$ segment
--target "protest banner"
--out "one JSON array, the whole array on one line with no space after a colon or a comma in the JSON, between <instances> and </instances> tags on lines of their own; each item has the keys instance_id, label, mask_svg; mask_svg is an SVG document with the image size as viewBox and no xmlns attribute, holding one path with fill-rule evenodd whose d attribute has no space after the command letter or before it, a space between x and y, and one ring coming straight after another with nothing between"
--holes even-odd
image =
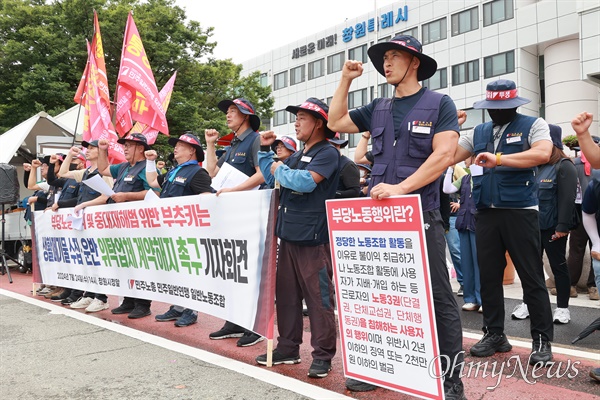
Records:
<instances>
[{"instance_id":1,"label":"protest banner","mask_svg":"<svg viewBox=\"0 0 600 400\"><path fill-rule=\"evenodd\" d=\"M74 209L60 209L56 212L35 212L36 252L42 283L106 294L154 300L179 305L231 321L270 339L273 335L274 294L276 241L273 232L275 209L275 196L272 190L226 193L217 197L212 194L120 203L86 208L83 217L84 230L74 230L69 217Z\"/></svg>"},{"instance_id":2,"label":"protest banner","mask_svg":"<svg viewBox=\"0 0 600 400\"><path fill-rule=\"evenodd\" d=\"M434 309L420 199L416 194L375 201L369 198L326 201L335 284L344 372L346 376L382 387L427 399L443 399L443 381L434 377L441 375Z\"/></svg>"}]
</instances>

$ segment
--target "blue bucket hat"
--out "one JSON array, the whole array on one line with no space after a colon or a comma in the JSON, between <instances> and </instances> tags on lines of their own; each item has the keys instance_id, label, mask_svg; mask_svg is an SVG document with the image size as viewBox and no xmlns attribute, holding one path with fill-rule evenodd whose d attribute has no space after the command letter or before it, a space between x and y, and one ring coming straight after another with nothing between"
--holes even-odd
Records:
<instances>
[{"instance_id":1,"label":"blue bucket hat","mask_svg":"<svg viewBox=\"0 0 600 400\"><path fill-rule=\"evenodd\" d=\"M381 75L385 76L384 66L384 56L387 51L392 50L398 50L407 52L420 60L420 64L417 73L417 78L420 82L434 75L437 69L437 62L432 58L422 53L422 45L417 39L409 35L397 35L389 41L378 43L370 47L367 52L370 59L376 69Z\"/></svg>"},{"instance_id":2,"label":"blue bucket hat","mask_svg":"<svg viewBox=\"0 0 600 400\"><path fill-rule=\"evenodd\" d=\"M325 103L318 99L313 97L309 97L305 102L298 106L287 106L286 111L296 115L301 110L309 113L315 117L315 118L323 120L325 123L325 135L327 139L331 139L335 137L335 133L327 127L328 119L328 112L329 108Z\"/></svg>"},{"instance_id":3,"label":"blue bucket hat","mask_svg":"<svg viewBox=\"0 0 600 400\"><path fill-rule=\"evenodd\" d=\"M562 136L562 129L559 125L549 124L550 134L552 141L554 146L561 150L563 150Z\"/></svg>"},{"instance_id":4,"label":"blue bucket hat","mask_svg":"<svg viewBox=\"0 0 600 400\"><path fill-rule=\"evenodd\" d=\"M199 138L191 132L187 132L183 134L178 138L174 137L169 138L168 142L171 146L175 147L178 142L182 142L187 144L193 147L196 151L197 162L201 162L204 161L204 152Z\"/></svg>"},{"instance_id":5,"label":"blue bucket hat","mask_svg":"<svg viewBox=\"0 0 600 400\"><path fill-rule=\"evenodd\" d=\"M223 100L218 103L218 107L222 112L227 113L228 108L232 105L235 105L241 113L250 116L250 123L251 127L255 132L259 129L261 121L259 116L255 114L254 107L249 101L243 98L238 98L233 100Z\"/></svg>"},{"instance_id":6,"label":"blue bucket hat","mask_svg":"<svg viewBox=\"0 0 600 400\"><path fill-rule=\"evenodd\" d=\"M130 134L123 138L118 139L116 143L123 144L127 141L130 141L142 144L145 150L150 150L151 148L149 144L147 142L147 137L140 133L132 133L134 134Z\"/></svg>"},{"instance_id":7,"label":"blue bucket hat","mask_svg":"<svg viewBox=\"0 0 600 400\"><path fill-rule=\"evenodd\" d=\"M478 109L513 109L530 102L531 100L517 96L517 90L515 82L511 80L499 79L499 80L488 83L486 89L486 99L473 103L473 108Z\"/></svg>"}]
</instances>

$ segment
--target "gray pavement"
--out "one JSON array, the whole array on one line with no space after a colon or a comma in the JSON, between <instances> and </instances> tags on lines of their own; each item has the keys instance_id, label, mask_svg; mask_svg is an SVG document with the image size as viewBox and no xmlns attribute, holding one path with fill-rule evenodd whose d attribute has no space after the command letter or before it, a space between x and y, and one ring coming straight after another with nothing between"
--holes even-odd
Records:
<instances>
[{"instance_id":1,"label":"gray pavement","mask_svg":"<svg viewBox=\"0 0 600 400\"><path fill-rule=\"evenodd\" d=\"M24 301L26 296L0 295L0 398L4 400L15 399L186 399L265 399L345 398L338 394L298 382L292 382L289 391L281 387L287 378L260 368L252 367L208 353L209 361L202 361L205 352L80 313L34 300ZM227 368L218 366L222 361ZM266 382L277 382L278 386Z\"/></svg>"}]
</instances>

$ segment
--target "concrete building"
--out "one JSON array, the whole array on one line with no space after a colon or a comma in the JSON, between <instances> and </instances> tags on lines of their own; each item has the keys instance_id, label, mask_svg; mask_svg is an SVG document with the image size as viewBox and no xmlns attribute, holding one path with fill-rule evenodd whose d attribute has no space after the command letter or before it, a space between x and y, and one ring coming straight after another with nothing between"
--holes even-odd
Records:
<instances>
[{"instance_id":1,"label":"concrete building","mask_svg":"<svg viewBox=\"0 0 600 400\"><path fill-rule=\"evenodd\" d=\"M438 72L423 84L431 89L450 95L457 107L467 110L469 117L463 129L469 129L488 118L487 113L472 109L473 102L484 98L486 83L500 78L511 79L517 83L519 95L532 100L519 111L525 114L544 117L548 122L562 126L564 136L571 134L570 120L579 112L586 111L595 114L591 134L599 135L598 124L600 89L600 0L407 0L376 9L368 13L312 34L243 63L243 75L259 70L263 84L272 86L275 99L275 116L265 123L279 135L294 135L293 115L285 111L286 105L299 104L311 96L329 102L339 82L341 69L346 59L362 60L365 68L364 74L353 82L349 96L349 108L365 105L375 97L392 97L393 89L373 67L367 56L367 48L378 41L386 41L399 32L410 34L422 42L424 53L437 60ZM359 135L348 135L350 140L349 153L359 140Z\"/></svg>"}]
</instances>

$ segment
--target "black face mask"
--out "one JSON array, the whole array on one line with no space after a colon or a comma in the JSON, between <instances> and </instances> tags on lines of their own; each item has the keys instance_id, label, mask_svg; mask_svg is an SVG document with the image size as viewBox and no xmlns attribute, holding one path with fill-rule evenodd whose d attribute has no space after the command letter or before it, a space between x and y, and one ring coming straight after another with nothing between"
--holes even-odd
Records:
<instances>
[{"instance_id":1,"label":"black face mask","mask_svg":"<svg viewBox=\"0 0 600 400\"><path fill-rule=\"evenodd\" d=\"M515 108L511 109L487 109L488 113L494 123L501 126L507 124L512 121L515 117L517 113Z\"/></svg>"}]
</instances>

